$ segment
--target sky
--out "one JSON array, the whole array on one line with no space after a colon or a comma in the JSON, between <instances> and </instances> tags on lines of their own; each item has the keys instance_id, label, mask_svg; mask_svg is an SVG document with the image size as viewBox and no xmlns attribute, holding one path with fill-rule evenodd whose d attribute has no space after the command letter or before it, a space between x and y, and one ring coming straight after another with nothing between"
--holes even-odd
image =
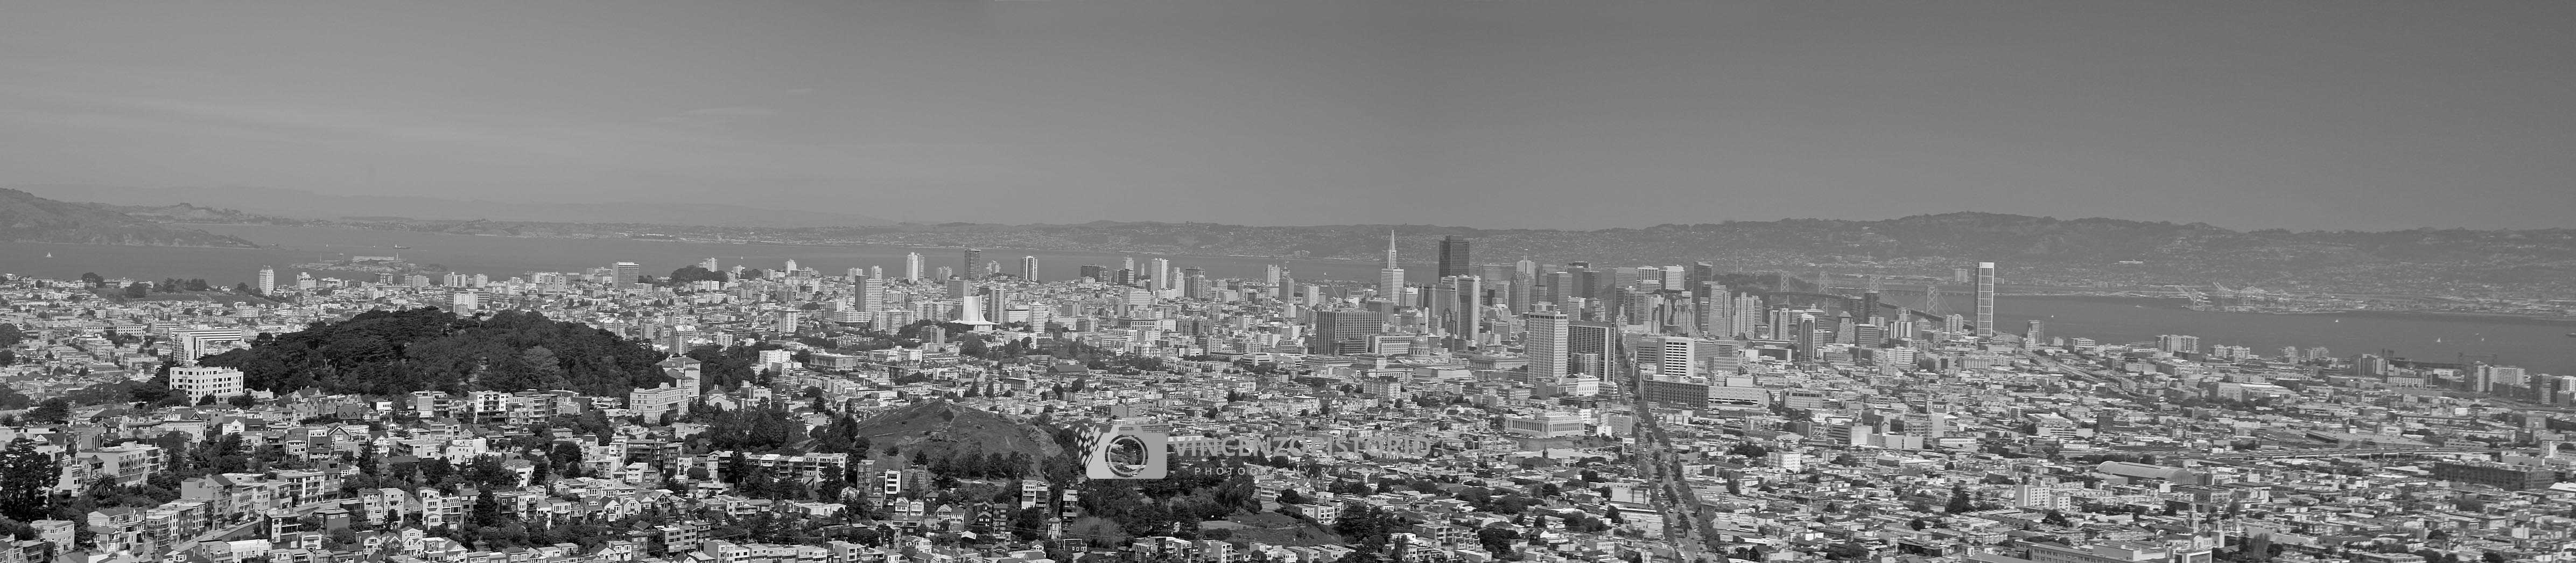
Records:
<instances>
[{"instance_id":1,"label":"sky","mask_svg":"<svg viewBox=\"0 0 2576 563\"><path fill-rule=\"evenodd\" d=\"M1276 225L1388 223L1584 229L1797 217L1875 219L1955 210L2204 223L2243 229L2557 228L2576 215L2575 2L1691 2L1512 0L878 0L815 2L562 2L10 2L0 32L0 185L264 186L342 195L404 194L501 201L714 201L783 209L822 209L922 222L1192 221Z\"/></svg>"}]
</instances>

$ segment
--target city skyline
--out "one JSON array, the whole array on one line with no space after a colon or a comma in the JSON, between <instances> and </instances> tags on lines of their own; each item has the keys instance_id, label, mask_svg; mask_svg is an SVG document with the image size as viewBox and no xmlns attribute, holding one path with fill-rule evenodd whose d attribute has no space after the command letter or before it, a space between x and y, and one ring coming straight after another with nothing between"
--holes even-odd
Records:
<instances>
[{"instance_id":1,"label":"city skyline","mask_svg":"<svg viewBox=\"0 0 2576 563\"><path fill-rule=\"evenodd\" d=\"M668 3L592 11L581 5L36 5L0 24L0 68L23 78L0 90L0 159L18 173L0 185L267 186L334 196L414 195L513 202L692 202L711 192L778 209L840 208L900 220L1035 223L1176 217L1231 223L1434 223L1499 228L1597 228L1791 217L1881 218L1959 210L2299 229L2559 226L2576 208L2558 181L2576 168L2555 156L2571 137L2566 38L2545 24L2576 16L2563 4L2407 5L2320 11L2301 4L2105 5L2035 10L1999 6L1454 2L1148 3L1094 2L877 3L750 10Z\"/></svg>"}]
</instances>

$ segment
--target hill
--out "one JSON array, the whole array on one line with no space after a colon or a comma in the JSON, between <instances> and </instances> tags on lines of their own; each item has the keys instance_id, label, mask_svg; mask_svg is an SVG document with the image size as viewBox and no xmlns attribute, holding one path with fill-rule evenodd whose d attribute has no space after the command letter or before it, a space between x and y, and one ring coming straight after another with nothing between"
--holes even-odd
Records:
<instances>
[{"instance_id":1,"label":"hill","mask_svg":"<svg viewBox=\"0 0 2576 563\"><path fill-rule=\"evenodd\" d=\"M0 189L0 241L88 244L253 248L257 245L239 238L163 226L144 219L88 205L43 198L23 191Z\"/></svg>"},{"instance_id":2,"label":"hill","mask_svg":"<svg viewBox=\"0 0 2576 563\"><path fill-rule=\"evenodd\" d=\"M889 410L857 422L853 433L879 448L894 446L908 453L925 452L930 459L945 459L960 453L1013 455L1020 454L1033 461L1053 457L1062 451L1050 434L1034 426L1017 423L992 413L946 401L932 401Z\"/></svg>"},{"instance_id":3,"label":"hill","mask_svg":"<svg viewBox=\"0 0 2576 563\"><path fill-rule=\"evenodd\" d=\"M338 196L291 189L236 186L168 188L74 185L27 185L24 190L67 200L126 206L162 206L184 201L237 209L247 213L301 219L333 219L380 216L397 211L404 218L438 221L621 223L692 226L793 227L888 224L892 221L864 215L809 209L771 209L708 203L593 202L575 203L514 203L412 196Z\"/></svg>"},{"instance_id":4,"label":"hill","mask_svg":"<svg viewBox=\"0 0 2576 563\"><path fill-rule=\"evenodd\" d=\"M670 381L656 365L665 356L648 347L585 324L548 319L536 313L506 311L478 320L427 307L409 310L364 312L344 321L315 324L304 330L281 335L263 335L249 347L200 358L201 365L242 369L248 388L286 392L315 386L326 392L389 395L425 390L452 392L471 390L515 391L569 389L592 395L621 396L635 388L650 388Z\"/></svg>"}]
</instances>

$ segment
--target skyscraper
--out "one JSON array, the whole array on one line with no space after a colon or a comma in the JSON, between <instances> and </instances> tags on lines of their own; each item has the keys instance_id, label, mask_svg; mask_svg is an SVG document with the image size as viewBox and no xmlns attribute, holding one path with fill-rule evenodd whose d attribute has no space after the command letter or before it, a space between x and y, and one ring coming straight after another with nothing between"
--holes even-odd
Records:
<instances>
[{"instance_id":1,"label":"skyscraper","mask_svg":"<svg viewBox=\"0 0 2576 563\"><path fill-rule=\"evenodd\" d=\"M1995 336L1994 315L1995 283L1996 268L1993 262L1979 262L1976 269L1976 308L1975 331L1978 336L1989 338Z\"/></svg>"},{"instance_id":2,"label":"skyscraper","mask_svg":"<svg viewBox=\"0 0 2576 563\"><path fill-rule=\"evenodd\" d=\"M1023 256L1020 260L1020 270L1018 275L1022 280L1034 282L1039 280L1039 259L1033 256Z\"/></svg>"},{"instance_id":3,"label":"skyscraper","mask_svg":"<svg viewBox=\"0 0 2576 563\"><path fill-rule=\"evenodd\" d=\"M1079 277L1086 278L1094 281L1103 282L1108 281L1108 271L1105 266L1099 265L1084 265L1079 268Z\"/></svg>"},{"instance_id":4,"label":"skyscraper","mask_svg":"<svg viewBox=\"0 0 2576 563\"><path fill-rule=\"evenodd\" d=\"M905 272L904 279L913 282L920 282L928 272L926 258L918 252L910 252L905 255Z\"/></svg>"},{"instance_id":5,"label":"skyscraper","mask_svg":"<svg viewBox=\"0 0 2576 563\"><path fill-rule=\"evenodd\" d=\"M1185 268L1179 276L1183 298L1195 299L1202 298L1208 293L1207 280L1202 269L1196 268Z\"/></svg>"},{"instance_id":6,"label":"skyscraper","mask_svg":"<svg viewBox=\"0 0 2576 563\"><path fill-rule=\"evenodd\" d=\"M270 295L274 293L276 280L276 276L274 268L265 266L259 270L257 277L257 290L262 295Z\"/></svg>"},{"instance_id":7,"label":"skyscraper","mask_svg":"<svg viewBox=\"0 0 2576 563\"><path fill-rule=\"evenodd\" d=\"M1395 232L1390 229L1387 247L1385 251L1384 263L1379 276L1378 293L1391 299L1399 299L1404 294L1404 272L1398 265Z\"/></svg>"},{"instance_id":8,"label":"skyscraper","mask_svg":"<svg viewBox=\"0 0 2576 563\"><path fill-rule=\"evenodd\" d=\"M987 266L982 256L983 249L969 248L963 251L963 266L960 274L969 279L980 279Z\"/></svg>"},{"instance_id":9,"label":"skyscraper","mask_svg":"<svg viewBox=\"0 0 2576 563\"><path fill-rule=\"evenodd\" d=\"M1277 264L1266 264L1265 270L1264 282L1266 286L1275 287L1281 285L1285 270Z\"/></svg>"},{"instance_id":10,"label":"skyscraper","mask_svg":"<svg viewBox=\"0 0 2576 563\"><path fill-rule=\"evenodd\" d=\"M1442 280L1444 303L1437 304L1445 313L1440 321L1444 331L1461 341L1460 349L1478 346L1481 340L1483 306L1480 297L1482 293L1482 279L1476 276L1461 275L1447 277Z\"/></svg>"},{"instance_id":11,"label":"skyscraper","mask_svg":"<svg viewBox=\"0 0 2576 563\"><path fill-rule=\"evenodd\" d=\"M859 280L859 306L861 311L873 313L883 310L885 301L885 286L882 278L868 277Z\"/></svg>"},{"instance_id":12,"label":"skyscraper","mask_svg":"<svg viewBox=\"0 0 2576 563\"><path fill-rule=\"evenodd\" d=\"M1445 237L1439 242L1438 253L1437 277L1442 278L1457 276L1476 275L1470 269L1470 242L1462 236L1450 235Z\"/></svg>"},{"instance_id":13,"label":"skyscraper","mask_svg":"<svg viewBox=\"0 0 2576 563\"><path fill-rule=\"evenodd\" d=\"M618 289L631 289L637 286L640 275L640 265L632 262L620 262L612 265L612 286Z\"/></svg>"},{"instance_id":14,"label":"skyscraper","mask_svg":"<svg viewBox=\"0 0 2576 563\"><path fill-rule=\"evenodd\" d=\"M1164 289L1176 287L1175 278L1170 259L1160 258L1155 258L1148 261L1147 274L1149 283L1153 289Z\"/></svg>"},{"instance_id":15,"label":"skyscraper","mask_svg":"<svg viewBox=\"0 0 2576 563\"><path fill-rule=\"evenodd\" d=\"M949 278L947 282L947 289L946 296L950 299L960 299L974 295L974 285L972 281L964 278Z\"/></svg>"},{"instance_id":16,"label":"skyscraper","mask_svg":"<svg viewBox=\"0 0 2576 563\"><path fill-rule=\"evenodd\" d=\"M1527 373L1532 384L1552 385L1567 374L1568 321L1565 315L1556 311L1543 309L1526 313L1522 316L1523 326L1520 340L1525 354L1528 359Z\"/></svg>"}]
</instances>

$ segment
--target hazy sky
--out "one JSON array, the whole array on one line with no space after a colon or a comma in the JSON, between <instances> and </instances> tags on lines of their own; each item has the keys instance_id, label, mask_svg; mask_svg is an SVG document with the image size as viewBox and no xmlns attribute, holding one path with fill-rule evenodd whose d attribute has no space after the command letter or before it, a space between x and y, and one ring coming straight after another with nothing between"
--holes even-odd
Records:
<instances>
[{"instance_id":1,"label":"hazy sky","mask_svg":"<svg viewBox=\"0 0 2576 563\"><path fill-rule=\"evenodd\" d=\"M1174 0L719 2L0 2L0 184L258 185L340 194L421 193L462 199L683 201L718 197L753 206L831 209L916 221L1080 222L1104 219L1290 224L1427 223L1497 227L1594 228L1795 217L1876 218L1963 210L2204 222L2240 228L2566 227L2576 202L2576 2L1777 2Z\"/></svg>"}]
</instances>

